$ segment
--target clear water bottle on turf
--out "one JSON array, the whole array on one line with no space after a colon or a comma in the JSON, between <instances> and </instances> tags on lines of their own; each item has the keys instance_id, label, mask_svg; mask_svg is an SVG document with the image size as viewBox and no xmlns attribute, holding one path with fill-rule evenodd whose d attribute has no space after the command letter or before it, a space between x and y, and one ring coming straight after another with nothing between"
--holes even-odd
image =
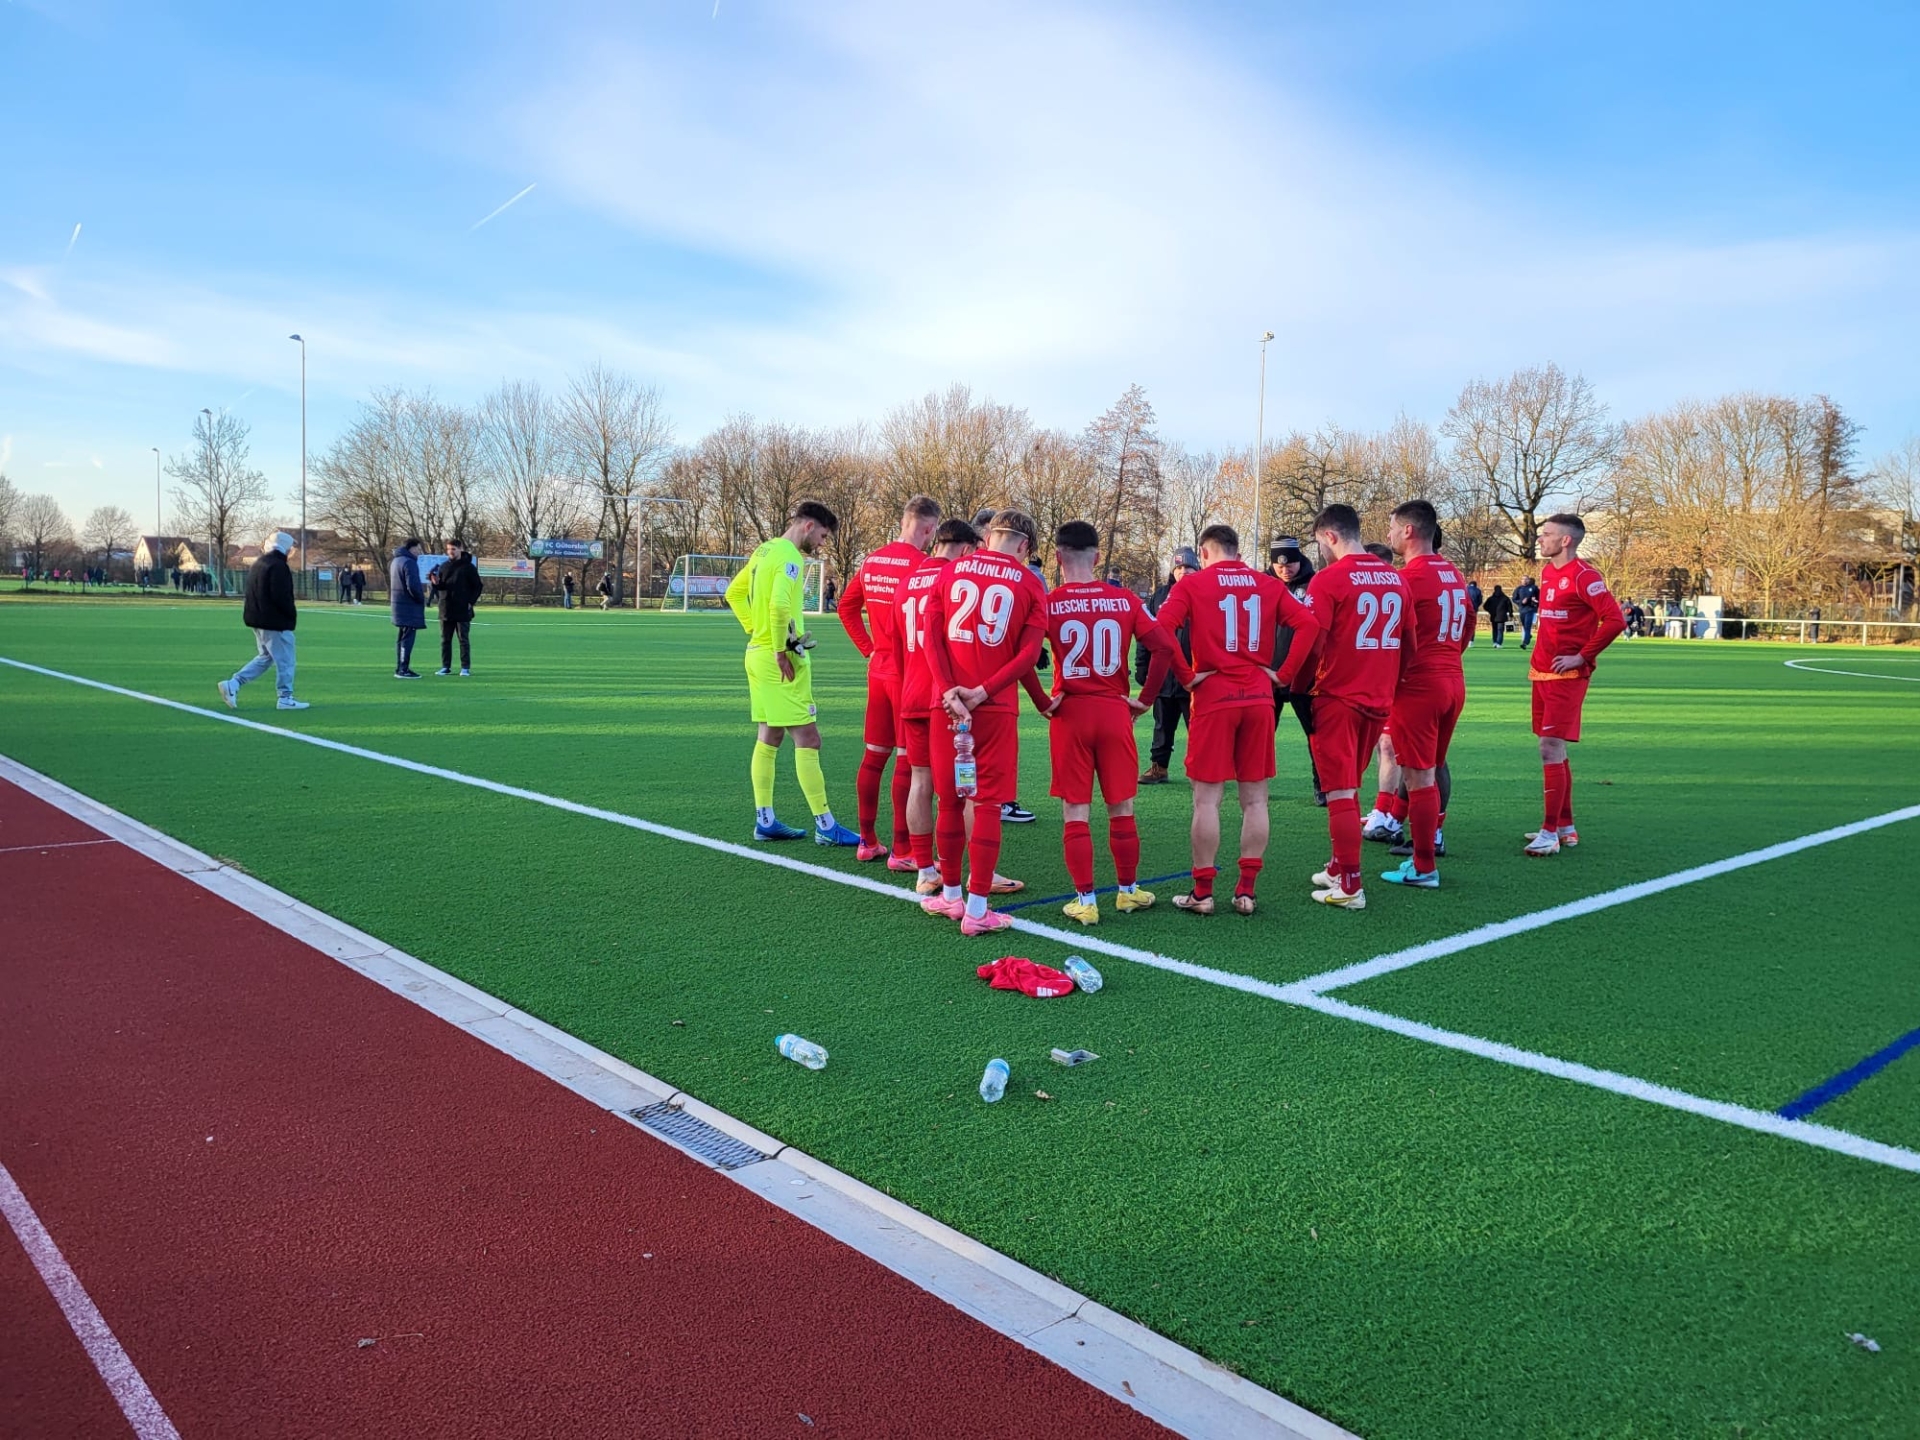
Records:
<instances>
[{"instance_id":1,"label":"clear water bottle on turf","mask_svg":"<svg viewBox=\"0 0 1920 1440\"><path fill-rule=\"evenodd\" d=\"M953 731L955 786L957 796L962 799L973 798L977 792L977 767L970 721L963 719L952 722Z\"/></svg>"},{"instance_id":2,"label":"clear water bottle on turf","mask_svg":"<svg viewBox=\"0 0 1920 1440\"><path fill-rule=\"evenodd\" d=\"M986 1068L980 1083L979 1092L984 1102L993 1103L999 1101L1004 1095L1010 1075L1010 1068L1006 1060L999 1058L992 1059Z\"/></svg>"},{"instance_id":3,"label":"clear water bottle on turf","mask_svg":"<svg viewBox=\"0 0 1920 1440\"><path fill-rule=\"evenodd\" d=\"M1098 970L1083 957L1074 954L1065 961L1064 969L1082 992L1091 994L1100 990L1103 984L1103 979Z\"/></svg>"},{"instance_id":4,"label":"clear water bottle on turf","mask_svg":"<svg viewBox=\"0 0 1920 1440\"><path fill-rule=\"evenodd\" d=\"M788 1033L777 1036L776 1047L781 1055L802 1065L810 1070L819 1070L825 1068L829 1057L826 1049L795 1034Z\"/></svg>"}]
</instances>

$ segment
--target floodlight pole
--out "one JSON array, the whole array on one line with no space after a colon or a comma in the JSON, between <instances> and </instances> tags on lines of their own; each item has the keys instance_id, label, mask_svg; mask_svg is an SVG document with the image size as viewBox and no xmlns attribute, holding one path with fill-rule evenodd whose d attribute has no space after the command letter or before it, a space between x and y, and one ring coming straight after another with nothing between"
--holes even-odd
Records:
<instances>
[{"instance_id":1,"label":"floodlight pole","mask_svg":"<svg viewBox=\"0 0 1920 1440\"><path fill-rule=\"evenodd\" d=\"M1263 527L1261 505L1261 489L1264 453L1264 401L1267 346L1274 338L1274 331L1263 332L1260 343L1260 376L1254 468L1254 498L1252 546L1256 552L1263 546Z\"/></svg>"},{"instance_id":2,"label":"floodlight pole","mask_svg":"<svg viewBox=\"0 0 1920 1440\"><path fill-rule=\"evenodd\" d=\"M157 547L160 543L163 535L161 489L161 454L159 448L156 446L151 448L155 458L156 508L156 520L155 541ZM150 562L154 557L150 556Z\"/></svg>"},{"instance_id":3,"label":"floodlight pole","mask_svg":"<svg viewBox=\"0 0 1920 1440\"><path fill-rule=\"evenodd\" d=\"M209 408L203 407L201 413L208 418L207 441L209 472L208 498L209 542L208 562L216 565L216 579L219 586L220 598L224 598L224 569L216 564L215 552L218 542L216 535L213 510L215 492L217 488L217 451L214 441L214 414Z\"/></svg>"},{"instance_id":4,"label":"floodlight pole","mask_svg":"<svg viewBox=\"0 0 1920 1440\"><path fill-rule=\"evenodd\" d=\"M307 526L307 420L306 343L301 335L297 333L288 337L301 345L301 523L302 587L304 598L311 599L311 576L309 564L309 544Z\"/></svg>"}]
</instances>

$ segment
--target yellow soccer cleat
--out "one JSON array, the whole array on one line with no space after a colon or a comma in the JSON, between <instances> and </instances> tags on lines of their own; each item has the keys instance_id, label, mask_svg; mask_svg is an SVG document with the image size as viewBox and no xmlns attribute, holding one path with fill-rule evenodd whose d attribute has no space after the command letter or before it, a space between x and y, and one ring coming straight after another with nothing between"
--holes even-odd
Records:
<instances>
[{"instance_id":1,"label":"yellow soccer cleat","mask_svg":"<svg viewBox=\"0 0 1920 1440\"><path fill-rule=\"evenodd\" d=\"M1122 913L1142 911L1150 908L1154 905L1156 897L1152 892L1137 887L1132 891L1119 891L1115 897L1115 908Z\"/></svg>"},{"instance_id":2,"label":"yellow soccer cleat","mask_svg":"<svg viewBox=\"0 0 1920 1440\"><path fill-rule=\"evenodd\" d=\"M1062 908L1066 916L1085 926L1094 926L1100 922L1100 913L1097 902L1083 903L1076 899L1066 903Z\"/></svg>"}]
</instances>

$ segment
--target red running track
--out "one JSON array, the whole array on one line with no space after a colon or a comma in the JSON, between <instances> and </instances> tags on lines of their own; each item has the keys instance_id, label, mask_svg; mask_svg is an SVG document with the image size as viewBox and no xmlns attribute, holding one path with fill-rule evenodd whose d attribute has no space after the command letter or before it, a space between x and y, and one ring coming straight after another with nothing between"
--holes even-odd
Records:
<instances>
[{"instance_id":1,"label":"red running track","mask_svg":"<svg viewBox=\"0 0 1920 1440\"><path fill-rule=\"evenodd\" d=\"M96 832L0 781L0 1157L181 1437L660 1436L1165 1436L1153 1422L702 1165L158 864ZM0 1222L0 1437L125 1436L129 1426L9 1226Z\"/></svg>"}]
</instances>

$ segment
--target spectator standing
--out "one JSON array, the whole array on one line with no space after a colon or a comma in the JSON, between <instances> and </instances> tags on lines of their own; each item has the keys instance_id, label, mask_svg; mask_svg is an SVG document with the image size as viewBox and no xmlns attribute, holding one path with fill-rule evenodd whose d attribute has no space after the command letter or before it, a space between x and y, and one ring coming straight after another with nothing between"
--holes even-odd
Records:
<instances>
[{"instance_id":1,"label":"spectator standing","mask_svg":"<svg viewBox=\"0 0 1920 1440\"><path fill-rule=\"evenodd\" d=\"M1140 779L1141 784L1167 784L1176 732L1184 720L1191 730L1190 692L1169 674L1153 704L1154 727L1149 756L1150 766ZM1156 614L1165 603L1174 585L1187 575L1197 573L1201 567L1198 553L1190 547L1180 547L1173 552L1168 578L1153 591L1147 607ZM1139 646L1135 658L1135 683L1144 685L1148 664L1146 648ZM1188 626L1182 625L1174 635L1184 658L1191 663L1191 642Z\"/></svg>"},{"instance_id":2,"label":"spectator standing","mask_svg":"<svg viewBox=\"0 0 1920 1440\"><path fill-rule=\"evenodd\" d=\"M243 592L243 621L255 634L257 649L255 656L229 679L218 682L218 690L227 707L237 710L239 689L271 668L275 670L279 710L305 710L309 704L294 698L296 604L292 574L286 558L295 541L287 532L277 531L264 540L262 554L249 569Z\"/></svg>"},{"instance_id":3,"label":"spectator standing","mask_svg":"<svg viewBox=\"0 0 1920 1440\"><path fill-rule=\"evenodd\" d=\"M1514 610L1514 600L1505 593L1502 587L1497 583L1491 594L1485 598L1484 606L1492 633L1493 648L1502 648L1506 629L1511 620Z\"/></svg>"},{"instance_id":4,"label":"spectator standing","mask_svg":"<svg viewBox=\"0 0 1920 1440\"><path fill-rule=\"evenodd\" d=\"M574 600L576 588L576 583L572 572L563 572L562 585L562 601L563 609L568 610L574 608Z\"/></svg>"},{"instance_id":5,"label":"spectator standing","mask_svg":"<svg viewBox=\"0 0 1920 1440\"><path fill-rule=\"evenodd\" d=\"M350 603L352 596L352 578L353 572L351 567L344 566L338 571L337 602L343 605Z\"/></svg>"},{"instance_id":6,"label":"spectator standing","mask_svg":"<svg viewBox=\"0 0 1920 1440\"><path fill-rule=\"evenodd\" d=\"M1511 597L1516 608L1522 635L1522 650L1530 649L1533 630L1539 607L1539 588L1533 576L1526 576Z\"/></svg>"},{"instance_id":7,"label":"spectator standing","mask_svg":"<svg viewBox=\"0 0 1920 1440\"><path fill-rule=\"evenodd\" d=\"M1270 572L1282 582L1296 599L1306 604L1307 588L1315 571L1296 537L1280 537L1269 547ZM1308 745L1308 754L1315 804L1324 808L1327 802L1312 753L1313 717L1313 697L1310 689L1283 690L1275 686L1274 698L1277 723L1282 710L1290 703ZM1284 627L1275 648L1276 668L1285 662L1293 635L1292 629Z\"/></svg>"},{"instance_id":8,"label":"spectator standing","mask_svg":"<svg viewBox=\"0 0 1920 1440\"><path fill-rule=\"evenodd\" d=\"M451 673L452 645L457 635L460 652L460 677L470 677L470 650L469 631L478 597L484 591L484 584L471 555L460 539L450 539L446 545L446 558L431 574L431 593L436 600L440 622L441 666L436 674L443 677Z\"/></svg>"},{"instance_id":9,"label":"spectator standing","mask_svg":"<svg viewBox=\"0 0 1920 1440\"><path fill-rule=\"evenodd\" d=\"M614 591L613 583L609 572L604 572L596 586L596 593L601 597L599 608L604 611L610 608Z\"/></svg>"},{"instance_id":10,"label":"spectator standing","mask_svg":"<svg viewBox=\"0 0 1920 1440\"><path fill-rule=\"evenodd\" d=\"M422 678L410 667L411 656L418 633L425 627L425 593L421 585L416 561L422 547L418 537L410 537L393 553L389 574L390 615L397 632L395 678Z\"/></svg>"},{"instance_id":11,"label":"spectator standing","mask_svg":"<svg viewBox=\"0 0 1920 1440\"><path fill-rule=\"evenodd\" d=\"M1474 642L1474 634L1478 621L1478 615L1483 603L1483 593L1477 581L1469 580L1466 587L1468 607L1467 630L1467 644L1469 648Z\"/></svg>"},{"instance_id":12,"label":"spectator standing","mask_svg":"<svg viewBox=\"0 0 1920 1440\"><path fill-rule=\"evenodd\" d=\"M363 604L367 582L365 570L356 565L352 573L353 596L353 603L357 605Z\"/></svg>"}]
</instances>

